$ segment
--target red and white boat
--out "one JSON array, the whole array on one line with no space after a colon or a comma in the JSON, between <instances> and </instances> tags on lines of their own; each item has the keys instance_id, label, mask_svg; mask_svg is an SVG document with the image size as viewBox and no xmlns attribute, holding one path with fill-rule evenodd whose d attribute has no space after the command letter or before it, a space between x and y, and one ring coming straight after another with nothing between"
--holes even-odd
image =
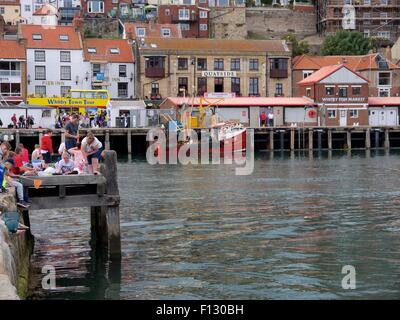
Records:
<instances>
[{"instance_id":1,"label":"red and white boat","mask_svg":"<svg viewBox=\"0 0 400 320\"><path fill-rule=\"evenodd\" d=\"M217 138L220 143L220 152L226 154L246 151L246 129L241 123L237 122L225 122L215 125L218 129L218 136Z\"/></svg>"}]
</instances>

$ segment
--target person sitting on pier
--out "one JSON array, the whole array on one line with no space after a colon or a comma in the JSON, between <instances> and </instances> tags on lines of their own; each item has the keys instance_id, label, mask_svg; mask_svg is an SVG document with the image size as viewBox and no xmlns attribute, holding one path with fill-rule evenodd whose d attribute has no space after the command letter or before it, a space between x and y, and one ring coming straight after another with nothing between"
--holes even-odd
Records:
<instances>
[{"instance_id":1,"label":"person sitting on pier","mask_svg":"<svg viewBox=\"0 0 400 320\"><path fill-rule=\"evenodd\" d=\"M0 162L4 162L8 157L9 159L9 153L11 150L11 146L9 142L7 141L5 141L1 143L0 148Z\"/></svg>"},{"instance_id":2,"label":"person sitting on pier","mask_svg":"<svg viewBox=\"0 0 400 320\"><path fill-rule=\"evenodd\" d=\"M78 141L76 147L69 149L68 152L73 156L73 160L75 165L75 169L79 171L79 173L83 173L85 171L85 167L86 161L81 149L81 143L79 142Z\"/></svg>"},{"instance_id":3,"label":"person sitting on pier","mask_svg":"<svg viewBox=\"0 0 400 320\"><path fill-rule=\"evenodd\" d=\"M49 129L45 132L47 133L42 137L41 142L41 152L46 165L47 167L51 162L51 157L53 153L52 138L52 131L53 130Z\"/></svg>"},{"instance_id":4,"label":"person sitting on pier","mask_svg":"<svg viewBox=\"0 0 400 320\"><path fill-rule=\"evenodd\" d=\"M81 144L81 148L83 155L87 160L88 166L88 170L90 174L99 174L98 170L99 168L99 160L100 160L103 149L102 143L95 137L93 133L89 131L87 134L87 136L83 139Z\"/></svg>"},{"instance_id":5,"label":"person sitting on pier","mask_svg":"<svg viewBox=\"0 0 400 320\"><path fill-rule=\"evenodd\" d=\"M31 157L32 162L36 160L43 160L43 155L42 157L40 146L39 144L35 144L34 148L34 152L33 150Z\"/></svg>"},{"instance_id":6,"label":"person sitting on pier","mask_svg":"<svg viewBox=\"0 0 400 320\"><path fill-rule=\"evenodd\" d=\"M78 172L74 172L75 165L71 158L70 154L66 151L64 151L62 155L62 159L56 164L56 174L62 174L64 175L76 173Z\"/></svg>"},{"instance_id":7,"label":"person sitting on pier","mask_svg":"<svg viewBox=\"0 0 400 320\"><path fill-rule=\"evenodd\" d=\"M13 173L17 175L36 175L36 171L32 168L27 166L29 163L29 161L27 162L24 161L24 152L22 148L18 147L15 150L15 154L13 158L14 162Z\"/></svg>"},{"instance_id":8,"label":"person sitting on pier","mask_svg":"<svg viewBox=\"0 0 400 320\"><path fill-rule=\"evenodd\" d=\"M28 208L30 205L29 201L27 201L24 197L24 189L22 184L16 179L18 177L12 171L12 170L14 166L15 165L14 160L9 158L9 159L5 160L4 164L6 168L6 176L7 186L15 187L17 195L17 206L23 207L24 208Z\"/></svg>"}]
</instances>

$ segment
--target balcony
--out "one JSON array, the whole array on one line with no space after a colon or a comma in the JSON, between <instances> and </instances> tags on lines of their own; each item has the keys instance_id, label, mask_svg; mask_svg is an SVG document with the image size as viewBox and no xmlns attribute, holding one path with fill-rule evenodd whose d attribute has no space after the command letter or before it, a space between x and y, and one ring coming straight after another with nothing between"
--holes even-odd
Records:
<instances>
[{"instance_id":1,"label":"balcony","mask_svg":"<svg viewBox=\"0 0 400 320\"><path fill-rule=\"evenodd\" d=\"M271 69L270 72L270 78L287 78L288 76L288 70L286 69Z\"/></svg>"},{"instance_id":2,"label":"balcony","mask_svg":"<svg viewBox=\"0 0 400 320\"><path fill-rule=\"evenodd\" d=\"M172 20L173 23L185 23L196 22L198 21L198 17L197 14L192 14L186 17L172 16L171 20Z\"/></svg>"},{"instance_id":3,"label":"balcony","mask_svg":"<svg viewBox=\"0 0 400 320\"><path fill-rule=\"evenodd\" d=\"M20 77L21 75L21 71L19 70L0 70L0 76L13 77Z\"/></svg>"},{"instance_id":4,"label":"balcony","mask_svg":"<svg viewBox=\"0 0 400 320\"><path fill-rule=\"evenodd\" d=\"M164 78L165 76L165 68L157 67L152 67L150 68L146 68L145 71L145 76L149 78Z\"/></svg>"}]
</instances>

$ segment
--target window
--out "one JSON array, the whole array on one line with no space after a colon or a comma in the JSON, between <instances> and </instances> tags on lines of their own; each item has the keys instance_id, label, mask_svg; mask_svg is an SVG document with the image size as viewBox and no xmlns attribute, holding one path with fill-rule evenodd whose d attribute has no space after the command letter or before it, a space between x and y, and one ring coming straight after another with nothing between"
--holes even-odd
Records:
<instances>
[{"instance_id":1,"label":"window","mask_svg":"<svg viewBox=\"0 0 400 320\"><path fill-rule=\"evenodd\" d=\"M303 73L303 79L307 78L308 77L312 74L313 74L313 71L308 70L304 70Z\"/></svg>"},{"instance_id":2,"label":"window","mask_svg":"<svg viewBox=\"0 0 400 320\"><path fill-rule=\"evenodd\" d=\"M259 67L259 60L257 59L250 59L249 62L249 71L258 71Z\"/></svg>"},{"instance_id":3,"label":"window","mask_svg":"<svg viewBox=\"0 0 400 320\"><path fill-rule=\"evenodd\" d=\"M370 5L371 4L371 0L364 0L363 3L365 5Z\"/></svg>"},{"instance_id":4,"label":"window","mask_svg":"<svg viewBox=\"0 0 400 320\"><path fill-rule=\"evenodd\" d=\"M152 83L151 86L151 95L159 95L159 83Z\"/></svg>"},{"instance_id":5,"label":"window","mask_svg":"<svg viewBox=\"0 0 400 320\"><path fill-rule=\"evenodd\" d=\"M88 13L104 13L104 2L102 1L88 1L87 5L87 9Z\"/></svg>"},{"instance_id":6,"label":"window","mask_svg":"<svg viewBox=\"0 0 400 320\"><path fill-rule=\"evenodd\" d=\"M101 72L101 68L100 64L93 64L92 67L93 73L93 77L96 77L98 72L99 73Z\"/></svg>"},{"instance_id":7,"label":"window","mask_svg":"<svg viewBox=\"0 0 400 320\"><path fill-rule=\"evenodd\" d=\"M189 9L179 9L179 20L189 20L190 16L189 18L190 13Z\"/></svg>"},{"instance_id":8,"label":"window","mask_svg":"<svg viewBox=\"0 0 400 320\"><path fill-rule=\"evenodd\" d=\"M363 33L364 37L365 38L369 38L370 36L370 30L366 29L365 29Z\"/></svg>"},{"instance_id":9,"label":"window","mask_svg":"<svg viewBox=\"0 0 400 320\"><path fill-rule=\"evenodd\" d=\"M390 89L388 88L379 88L378 91L379 89L378 93L379 97L389 97L390 95Z\"/></svg>"},{"instance_id":10,"label":"window","mask_svg":"<svg viewBox=\"0 0 400 320\"><path fill-rule=\"evenodd\" d=\"M231 71L239 71L240 69L240 59L236 58L235 59L231 59Z\"/></svg>"},{"instance_id":11,"label":"window","mask_svg":"<svg viewBox=\"0 0 400 320\"><path fill-rule=\"evenodd\" d=\"M35 80L45 80L46 78L46 67L44 66L35 66Z\"/></svg>"},{"instance_id":12,"label":"window","mask_svg":"<svg viewBox=\"0 0 400 320\"><path fill-rule=\"evenodd\" d=\"M391 84L391 73L389 72L379 72L378 75L378 85L381 86L390 86Z\"/></svg>"},{"instance_id":13,"label":"window","mask_svg":"<svg viewBox=\"0 0 400 320\"><path fill-rule=\"evenodd\" d=\"M199 27L201 31L207 31L208 29L208 25L206 24L200 24Z\"/></svg>"},{"instance_id":14,"label":"window","mask_svg":"<svg viewBox=\"0 0 400 320\"><path fill-rule=\"evenodd\" d=\"M60 69L60 80L71 80L71 67L69 66L61 66Z\"/></svg>"},{"instance_id":15,"label":"window","mask_svg":"<svg viewBox=\"0 0 400 320\"><path fill-rule=\"evenodd\" d=\"M97 52L96 48L90 47L92 48L88 48L88 53L96 53Z\"/></svg>"},{"instance_id":16,"label":"window","mask_svg":"<svg viewBox=\"0 0 400 320\"><path fill-rule=\"evenodd\" d=\"M178 58L178 70L187 70L188 68L188 59L186 58Z\"/></svg>"},{"instance_id":17,"label":"window","mask_svg":"<svg viewBox=\"0 0 400 320\"><path fill-rule=\"evenodd\" d=\"M386 0L380 0L380 5L388 5L388 1Z\"/></svg>"},{"instance_id":18,"label":"window","mask_svg":"<svg viewBox=\"0 0 400 320\"><path fill-rule=\"evenodd\" d=\"M4 7L0 7L0 14L4 15L5 13L5 8Z\"/></svg>"},{"instance_id":19,"label":"window","mask_svg":"<svg viewBox=\"0 0 400 320\"><path fill-rule=\"evenodd\" d=\"M171 32L170 28L161 28L161 36L164 37L169 37L171 36Z\"/></svg>"},{"instance_id":20,"label":"window","mask_svg":"<svg viewBox=\"0 0 400 320\"><path fill-rule=\"evenodd\" d=\"M236 77L232 77L231 80L231 92L233 92L237 95L240 95L240 78Z\"/></svg>"},{"instance_id":21,"label":"window","mask_svg":"<svg viewBox=\"0 0 400 320\"><path fill-rule=\"evenodd\" d=\"M119 48L111 48L110 51L111 54L119 54L120 52Z\"/></svg>"},{"instance_id":22,"label":"window","mask_svg":"<svg viewBox=\"0 0 400 320\"><path fill-rule=\"evenodd\" d=\"M361 93L361 87L352 87L352 95L360 95Z\"/></svg>"},{"instance_id":23,"label":"window","mask_svg":"<svg viewBox=\"0 0 400 320\"><path fill-rule=\"evenodd\" d=\"M69 36L67 35L59 35L60 42L61 41L68 41L69 40Z\"/></svg>"},{"instance_id":24,"label":"window","mask_svg":"<svg viewBox=\"0 0 400 320\"><path fill-rule=\"evenodd\" d=\"M128 97L128 83L124 82L119 82L118 85L118 97L124 97L124 98Z\"/></svg>"},{"instance_id":25,"label":"window","mask_svg":"<svg viewBox=\"0 0 400 320\"><path fill-rule=\"evenodd\" d=\"M186 31L190 30L190 25L187 23L181 23L180 25L180 29L184 31Z\"/></svg>"},{"instance_id":26,"label":"window","mask_svg":"<svg viewBox=\"0 0 400 320\"><path fill-rule=\"evenodd\" d=\"M137 27L136 30L136 35L139 37L145 37L146 35L146 30L145 28L141 28Z\"/></svg>"},{"instance_id":27,"label":"window","mask_svg":"<svg viewBox=\"0 0 400 320\"><path fill-rule=\"evenodd\" d=\"M165 9L165 16L170 16L170 9Z\"/></svg>"},{"instance_id":28,"label":"window","mask_svg":"<svg viewBox=\"0 0 400 320\"><path fill-rule=\"evenodd\" d=\"M325 89L325 94L329 96L330 96L334 95L335 89L335 87L331 86L327 87Z\"/></svg>"},{"instance_id":29,"label":"window","mask_svg":"<svg viewBox=\"0 0 400 320\"><path fill-rule=\"evenodd\" d=\"M229 5L229 0L216 0L217 4L217 6L222 7L228 7Z\"/></svg>"},{"instance_id":30,"label":"window","mask_svg":"<svg viewBox=\"0 0 400 320\"><path fill-rule=\"evenodd\" d=\"M205 58L198 58L197 61L197 70L207 70L207 59Z\"/></svg>"},{"instance_id":31,"label":"window","mask_svg":"<svg viewBox=\"0 0 400 320\"><path fill-rule=\"evenodd\" d=\"M60 89L61 96L63 97L67 95L71 89L71 86L61 86Z\"/></svg>"},{"instance_id":32,"label":"window","mask_svg":"<svg viewBox=\"0 0 400 320\"><path fill-rule=\"evenodd\" d=\"M46 86L35 86L35 95L41 95L45 96L46 94Z\"/></svg>"},{"instance_id":33,"label":"window","mask_svg":"<svg viewBox=\"0 0 400 320\"><path fill-rule=\"evenodd\" d=\"M390 32L388 31L379 31L378 33L378 37L386 39L390 39Z\"/></svg>"},{"instance_id":34,"label":"window","mask_svg":"<svg viewBox=\"0 0 400 320\"><path fill-rule=\"evenodd\" d=\"M35 62L44 62L45 60L45 51L43 50L35 50L34 52L34 56Z\"/></svg>"},{"instance_id":35,"label":"window","mask_svg":"<svg viewBox=\"0 0 400 320\"><path fill-rule=\"evenodd\" d=\"M197 89L198 95L199 95L203 96L206 91L207 93L207 78L205 77L198 77L197 82Z\"/></svg>"},{"instance_id":36,"label":"window","mask_svg":"<svg viewBox=\"0 0 400 320\"><path fill-rule=\"evenodd\" d=\"M336 110L328 110L328 118L336 118Z\"/></svg>"},{"instance_id":37,"label":"window","mask_svg":"<svg viewBox=\"0 0 400 320\"><path fill-rule=\"evenodd\" d=\"M358 110L356 109L351 109L349 110L350 118L358 118Z\"/></svg>"},{"instance_id":38,"label":"window","mask_svg":"<svg viewBox=\"0 0 400 320\"><path fill-rule=\"evenodd\" d=\"M208 16L208 15L207 11L201 10L199 12L199 17L202 18L207 18Z\"/></svg>"},{"instance_id":39,"label":"window","mask_svg":"<svg viewBox=\"0 0 400 320\"><path fill-rule=\"evenodd\" d=\"M119 77L126 77L127 75L127 66L125 65L119 65Z\"/></svg>"},{"instance_id":40,"label":"window","mask_svg":"<svg viewBox=\"0 0 400 320\"><path fill-rule=\"evenodd\" d=\"M30 5L25 5L24 8L24 10L29 12L30 10L31 12L31 8Z\"/></svg>"},{"instance_id":41,"label":"window","mask_svg":"<svg viewBox=\"0 0 400 320\"><path fill-rule=\"evenodd\" d=\"M146 58L146 68L164 68L164 57L160 57L154 56L152 57L150 57Z\"/></svg>"},{"instance_id":42,"label":"window","mask_svg":"<svg viewBox=\"0 0 400 320\"><path fill-rule=\"evenodd\" d=\"M307 97L311 97L311 88L306 88L306 95Z\"/></svg>"},{"instance_id":43,"label":"window","mask_svg":"<svg viewBox=\"0 0 400 320\"><path fill-rule=\"evenodd\" d=\"M274 59L270 59L270 77L273 78L287 78L288 76L288 59L280 58L272 58Z\"/></svg>"},{"instance_id":44,"label":"window","mask_svg":"<svg viewBox=\"0 0 400 320\"><path fill-rule=\"evenodd\" d=\"M258 81L260 79L256 78L250 78L249 81L249 95L257 95L259 94Z\"/></svg>"},{"instance_id":45,"label":"window","mask_svg":"<svg viewBox=\"0 0 400 320\"><path fill-rule=\"evenodd\" d=\"M186 77L179 77L178 80L178 96L180 96L187 95L188 91L188 78Z\"/></svg>"},{"instance_id":46,"label":"window","mask_svg":"<svg viewBox=\"0 0 400 320\"><path fill-rule=\"evenodd\" d=\"M71 62L70 51L60 51L60 62Z\"/></svg>"},{"instance_id":47,"label":"window","mask_svg":"<svg viewBox=\"0 0 400 320\"><path fill-rule=\"evenodd\" d=\"M339 97L348 97L348 88L346 87L339 87Z\"/></svg>"},{"instance_id":48,"label":"window","mask_svg":"<svg viewBox=\"0 0 400 320\"><path fill-rule=\"evenodd\" d=\"M278 96L283 96L283 84L281 83L276 83L275 88L275 95ZM311 96L311 91L310 94Z\"/></svg>"},{"instance_id":49,"label":"window","mask_svg":"<svg viewBox=\"0 0 400 320\"><path fill-rule=\"evenodd\" d=\"M223 71L224 69L224 63L223 59L219 58L215 59L214 60L214 70L219 71Z\"/></svg>"},{"instance_id":50,"label":"window","mask_svg":"<svg viewBox=\"0 0 400 320\"><path fill-rule=\"evenodd\" d=\"M214 92L224 92L224 78L219 77L215 77L217 78L214 78Z\"/></svg>"}]
</instances>

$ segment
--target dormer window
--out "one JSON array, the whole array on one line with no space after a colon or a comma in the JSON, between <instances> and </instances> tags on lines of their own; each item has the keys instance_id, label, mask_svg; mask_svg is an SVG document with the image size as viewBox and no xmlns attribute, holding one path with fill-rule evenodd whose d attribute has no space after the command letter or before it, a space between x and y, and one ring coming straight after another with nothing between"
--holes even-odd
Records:
<instances>
[{"instance_id":1,"label":"dormer window","mask_svg":"<svg viewBox=\"0 0 400 320\"><path fill-rule=\"evenodd\" d=\"M119 54L120 52L119 48L111 48L110 51L111 54Z\"/></svg>"},{"instance_id":2,"label":"dormer window","mask_svg":"<svg viewBox=\"0 0 400 320\"><path fill-rule=\"evenodd\" d=\"M96 51L97 53L96 48L88 48L87 52L88 50L88 53L96 53Z\"/></svg>"},{"instance_id":3,"label":"dormer window","mask_svg":"<svg viewBox=\"0 0 400 320\"><path fill-rule=\"evenodd\" d=\"M33 34L32 37L33 40L42 40L42 35L40 34Z\"/></svg>"},{"instance_id":4,"label":"dormer window","mask_svg":"<svg viewBox=\"0 0 400 320\"><path fill-rule=\"evenodd\" d=\"M60 41L68 41L69 40L69 36L67 35L60 35L59 37Z\"/></svg>"}]
</instances>

